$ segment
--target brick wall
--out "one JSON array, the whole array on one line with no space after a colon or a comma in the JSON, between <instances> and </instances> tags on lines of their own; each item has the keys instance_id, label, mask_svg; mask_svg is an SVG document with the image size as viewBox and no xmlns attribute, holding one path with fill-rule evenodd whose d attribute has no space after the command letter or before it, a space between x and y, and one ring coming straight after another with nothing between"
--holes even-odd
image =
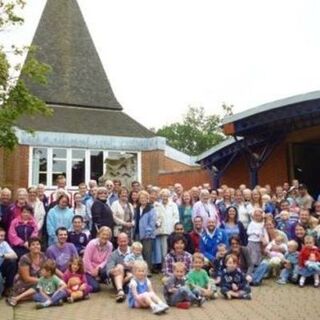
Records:
<instances>
[{"instance_id":1,"label":"brick wall","mask_svg":"<svg viewBox=\"0 0 320 320\"><path fill-rule=\"evenodd\" d=\"M9 187L10 189L14 190L20 187L28 187L29 151L29 146L21 145L16 147L13 151L2 150L0 153L0 185Z\"/></svg>"}]
</instances>

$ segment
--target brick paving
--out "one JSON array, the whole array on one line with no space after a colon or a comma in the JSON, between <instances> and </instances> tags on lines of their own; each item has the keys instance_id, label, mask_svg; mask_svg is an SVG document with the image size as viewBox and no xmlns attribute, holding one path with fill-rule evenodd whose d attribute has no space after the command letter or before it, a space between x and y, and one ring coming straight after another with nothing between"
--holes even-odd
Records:
<instances>
[{"instance_id":1,"label":"brick paving","mask_svg":"<svg viewBox=\"0 0 320 320\"><path fill-rule=\"evenodd\" d=\"M170 308L169 312L165 315L158 316L152 315L149 310L133 310L128 308L126 304L118 304L114 302L114 291L110 288L103 288L102 292L92 295L90 300L80 302L72 304L66 304L62 307L55 307L39 310L35 310L35 305L31 302L27 302L19 305L15 308L11 308L5 304L4 299L0 300L0 320L71 320L75 319L80 320L121 320L130 318L130 320L139 320L150 319L159 317L171 320L207 319L222 320L243 320L247 319L252 320L288 320L286 319L295 320L301 319L316 320L320 319L320 288L316 289L311 286L307 286L302 289L296 286L290 285L280 286L271 280L266 280L262 286L253 288L253 299L250 301L239 301L235 300L229 301L219 298L214 301L207 302L202 308L194 307L188 310ZM158 277L152 280L157 292L161 292L160 281Z\"/></svg>"}]
</instances>

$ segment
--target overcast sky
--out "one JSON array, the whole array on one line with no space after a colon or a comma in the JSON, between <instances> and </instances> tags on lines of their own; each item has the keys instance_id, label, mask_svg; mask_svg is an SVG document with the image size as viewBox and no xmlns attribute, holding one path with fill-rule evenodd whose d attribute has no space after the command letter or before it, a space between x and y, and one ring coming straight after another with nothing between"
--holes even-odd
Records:
<instances>
[{"instance_id":1,"label":"overcast sky","mask_svg":"<svg viewBox=\"0 0 320 320\"><path fill-rule=\"evenodd\" d=\"M320 0L226 0L222 1L208 0L78 0L79 3L117 99L122 104L124 111L147 127L159 127L181 119L189 106L204 106L208 113L219 113L223 102L234 105L236 112L278 99L320 89ZM42 0L27 0L28 4L24 11L26 20L24 26L2 33L0 40L23 44L30 44L46 1Z\"/></svg>"}]
</instances>

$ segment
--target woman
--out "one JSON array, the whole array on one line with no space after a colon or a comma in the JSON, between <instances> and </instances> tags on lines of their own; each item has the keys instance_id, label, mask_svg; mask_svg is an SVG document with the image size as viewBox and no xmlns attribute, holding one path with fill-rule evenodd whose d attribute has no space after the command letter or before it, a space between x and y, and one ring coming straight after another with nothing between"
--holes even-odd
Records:
<instances>
[{"instance_id":1,"label":"woman","mask_svg":"<svg viewBox=\"0 0 320 320\"><path fill-rule=\"evenodd\" d=\"M244 201L244 197L242 192L239 188L235 193L234 205L235 205L238 211L238 215L239 219L243 224L246 230L251 220L251 217L253 213L253 208L250 202Z\"/></svg>"},{"instance_id":2,"label":"woman","mask_svg":"<svg viewBox=\"0 0 320 320\"><path fill-rule=\"evenodd\" d=\"M207 225L208 218L216 220L217 224L217 227L219 227L220 223L217 207L209 201L210 195L208 190L205 189L200 191L200 201L196 202L193 207L192 217L193 221L196 216L201 216L203 220L203 226L206 227Z\"/></svg>"},{"instance_id":3,"label":"woman","mask_svg":"<svg viewBox=\"0 0 320 320\"><path fill-rule=\"evenodd\" d=\"M17 190L16 197L16 201L8 210L8 226L10 226L11 221L21 215L22 207L25 207L23 206L27 205L28 194L26 189L24 188L20 188Z\"/></svg>"},{"instance_id":4,"label":"woman","mask_svg":"<svg viewBox=\"0 0 320 320\"><path fill-rule=\"evenodd\" d=\"M135 210L138 205L138 201L139 193L138 191L134 191L134 190L130 192L129 197L129 204L130 202Z\"/></svg>"},{"instance_id":5,"label":"woman","mask_svg":"<svg viewBox=\"0 0 320 320\"><path fill-rule=\"evenodd\" d=\"M231 206L232 205L231 192L229 188L228 188L223 191L223 197L222 201L220 201L217 205L220 215L220 219L221 221L225 221L227 208Z\"/></svg>"},{"instance_id":6,"label":"woman","mask_svg":"<svg viewBox=\"0 0 320 320\"><path fill-rule=\"evenodd\" d=\"M184 191L182 196L181 203L181 204L178 209L179 209L179 214L180 222L183 224L185 232L190 232L193 230L192 215L192 201L190 193L188 191Z\"/></svg>"},{"instance_id":7,"label":"woman","mask_svg":"<svg viewBox=\"0 0 320 320\"><path fill-rule=\"evenodd\" d=\"M179 213L177 205L170 199L170 193L169 189L162 189L160 192L160 202L155 204L154 208L156 213L156 228L155 232L156 236L154 243L153 258L153 264L161 264L164 258L168 251L168 247L167 243L168 237L174 230L174 226L179 220Z\"/></svg>"},{"instance_id":8,"label":"woman","mask_svg":"<svg viewBox=\"0 0 320 320\"><path fill-rule=\"evenodd\" d=\"M91 232L92 238L96 238L97 232L102 226L106 226L113 230L114 223L112 210L111 209L107 202L108 194L108 190L104 187L99 187L97 191L97 197L94 202L91 208L92 221L92 225Z\"/></svg>"},{"instance_id":9,"label":"woman","mask_svg":"<svg viewBox=\"0 0 320 320\"><path fill-rule=\"evenodd\" d=\"M100 287L99 282L105 282L108 278L105 267L108 259L111 254L113 249L113 245L110 241L112 234L110 227L103 226L98 230L97 234L97 238L90 241L86 247L84 253L83 261L88 283L92 287L92 291L96 292L100 291Z\"/></svg>"},{"instance_id":10,"label":"woman","mask_svg":"<svg viewBox=\"0 0 320 320\"><path fill-rule=\"evenodd\" d=\"M34 237L29 239L28 244L30 252L22 256L19 262L18 269L18 273L15 279L13 289L13 296L8 299L9 304L13 306L17 304L19 301L26 300L32 300L33 295L28 294L24 294L27 290L34 287L35 288L38 282L40 275L40 270L42 265L46 259L45 255L41 251L41 241L38 237Z\"/></svg>"},{"instance_id":11,"label":"woman","mask_svg":"<svg viewBox=\"0 0 320 320\"><path fill-rule=\"evenodd\" d=\"M226 209L225 217L225 221L222 223L221 228L225 229L228 239L229 242L231 238L231 237L237 235L239 236L241 245L246 246L248 242L247 239L247 234L245 229L241 221L239 221L238 216L238 211L236 207L235 206L231 206Z\"/></svg>"},{"instance_id":12,"label":"woman","mask_svg":"<svg viewBox=\"0 0 320 320\"><path fill-rule=\"evenodd\" d=\"M132 204L128 202L128 195L129 193L127 188L121 187L118 194L119 199L113 202L111 208L113 215L113 219L115 224L114 229L114 237L117 238L120 232L125 232L128 236L129 242L131 245L133 235L134 219L134 210ZM117 243L116 239L113 243Z\"/></svg>"},{"instance_id":13,"label":"woman","mask_svg":"<svg viewBox=\"0 0 320 320\"><path fill-rule=\"evenodd\" d=\"M304 225L300 223L297 223L294 230L294 240L297 241L298 245L298 247L297 251L299 251L301 250L304 243L304 238L307 234L307 231Z\"/></svg>"},{"instance_id":14,"label":"woman","mask_svg":"<svg viewBox=\"0 0 320 320\"><path fill-rule=\"evenodd\" d=\"M35 219L37 223L37 226L40 233L44 223L45 213L45 208L43 202L41 201L40 200L37 195L37 188L35 187L29 187L28 190L28 204L33 208L34 216Z\"/></svg>"},{"instance_id":15,"label":"woman","mask_svg":"<svg viewBox=\"0 0 320 320\"><path fill-rule=\"evenodd\" d=\"M46 224L48 236L48 244L49 246L57 242L56 230L60 227L64 227L69 230L71 228L72 224L73 213L69 206L69 197L64 194L58 197L57 203L53 208L49 210L47 217Z\"/></svg>"},{"instance_id":16,"label":"woman","mask_svg":"<svg viewBox=\"0 0 320 320\"><path fill-rule=\"evenodd\" d=\"M253 207L253 209L259 208L257 209L262 209L262 200L261 195L259 191L260 190L254 189L251 194L252 198L251 203Z\"/></svg>"},{"instance_id":17,"label":"woman","mask_svg":"<svg viewBox=\"0 0 320 320\"><path fill-rule=\"evenodd\" d=\"M8 235L9 241L10 244L17 255L19 260L21 256L29 252L28 244L28 240L32 237L38 236L38 229L37 224L33 216L33 209L29 206L23 206L22 209L21 215L16 218L11 222Z\"/></svg>"},{"instance_id":18,"label":"woman","mask_svg":"<svg viewBox=\"0 0 320 320\"><path fill-rule=\"evenodd\" d=\"M154 208L148 203L149 199L149 194L145 191L139 191L138 205L135 214L135 233L136 239L141 241L143 246L143 256L147 263L149 268L149 273L152 269L152 243L155 238L156 222L156 212Z\"/></svg>"},{"instance_id":19,"label":"woman","mask_svg":"<svg viewBox=\"0 0 320 320\"><path fill-rule=\"evenodd\" d=\"M74 202L73 211L74 215L82 216L84 223L84 230L86 230L88 234L89 232L89 231L91 228L92 223L91 218L92 217L88 214L86 206L83 203L83 197L80 192L76 192L74 195Z\"/></svg>"}]
</instances>

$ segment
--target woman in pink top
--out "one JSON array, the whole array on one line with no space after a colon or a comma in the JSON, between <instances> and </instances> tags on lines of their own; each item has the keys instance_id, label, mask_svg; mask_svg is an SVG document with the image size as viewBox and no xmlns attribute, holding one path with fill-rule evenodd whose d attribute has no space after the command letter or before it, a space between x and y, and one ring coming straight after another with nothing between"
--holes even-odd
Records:
<instances>
[{"instance_id":1,"label":"woman in pink top","mask_svg":"<svg viewBox=\"0 0 320 320\"><path fill-rule=\"evenodd\" d=\"M38 230L37 223L33 216L33 208L26 205L21 208L21 215L12 220L10 226L9 230L8 235L9 242L13 249L16 253L19 259L23 255L29 252L28 240L32 237L38 236Z\"/></svg>"},{"instance_id":2,"label":"woman in pink top","mask_svg":"<svg viewBox=\"0 0 320 320\"><path fill-rule=\"evenodd\" d=\"M113 249L113 245L110 241L112 235L112 231L109 227L103 226L99 230L96 238L90 241L86 247L84 253L83 259L84 263L84 267L86 274L88 283L92 288L92 292L96 292L100 291L100 287L99 282L105 283L108 277L106 271L106 264L108 259L111 254Z\"/></svg>"}]
</instances>

